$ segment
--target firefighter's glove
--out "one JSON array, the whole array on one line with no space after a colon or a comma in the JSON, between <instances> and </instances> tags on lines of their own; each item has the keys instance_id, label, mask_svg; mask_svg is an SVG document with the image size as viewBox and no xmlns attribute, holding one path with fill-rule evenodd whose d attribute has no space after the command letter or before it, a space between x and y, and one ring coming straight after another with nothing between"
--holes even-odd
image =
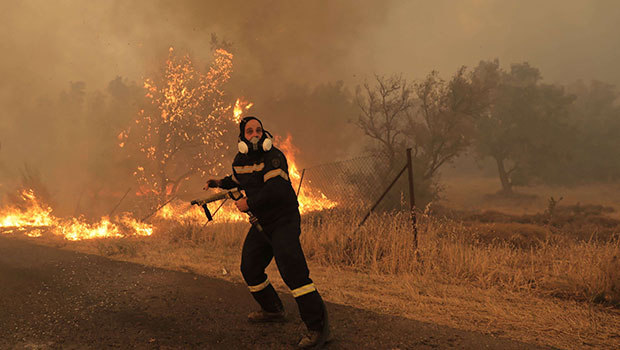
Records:
<instances>
[{"instance_id":1,"label":"firefighter's glove","mask_svg":"<svg viewBox=\"0 0 620 350\"><path fill-rule=\"evenodd\" d=\"M204 190L208 190L210 188L216 188L220 187L221 183L221 181L216 179L209 179L206 184L203 188Z\"/></svg>"}]
</instances>

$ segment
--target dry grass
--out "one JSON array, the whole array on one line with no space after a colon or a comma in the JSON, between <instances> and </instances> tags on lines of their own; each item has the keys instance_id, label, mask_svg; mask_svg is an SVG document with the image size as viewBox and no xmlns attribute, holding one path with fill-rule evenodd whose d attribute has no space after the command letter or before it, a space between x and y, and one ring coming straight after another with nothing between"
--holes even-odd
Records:
<instances>
[{"instance_id":1,"label":"dry grass","mask_svg":"<svg viewBox=\"0 0 620 350\"><path fill-rule=\"evenodd\" d=\"M462 329L479 331L532 343L545 344L567 349L620 349L620 244L617 238L606 240L586 240L570 237L550 226L506 222L492 223L476 223L424 215L419 216L419 246L416 252L408 215L400 213L373 216L362 229L355 231L351 229L359 218L342 212L327 212L302 219L302 243L310 264L313 278L328 301L340 303ZM181 222L159 222L152 238L69 243L72 248L151 265L194 272L237 282L242 282L238 269L240 248L248 225L244 223L204 224L189 220ZM279 290L287 291L272 263L269 272Z\"/></svg>"},{"instance_id":2,"label":"dry grass","mask_svg":"<svg viewBox=\"0 0 620 350\"><path fill-rule=\"evenodd\" d=\"M560 203L564 205L589 204L593 203L615 208L615 212L608 215L620 220L620 184L590 184L578 186L547 186L539 185L514 188L521 195L509 200L501 198L495 198L489 193L496 193L501 187L497 177L465 176L459 175L444 177L442 182L445 189L444 198L451 208L469 210L495 210L522 215L535 213L544 211L547 207L549 198L553 197L557 199L563 198Z\"/></svg>"},{"instance_id":3,"label":"dry grass","mask_svg":"<svg viewBox=\"0 0 620 350\"><path fill-rule=\"evenodd\" d=\"M419 248L416 252L408 215L399 213L373 217L364 228L356 232L347 228L348 216L325 219L326 224L320 227L314 226L306 227L302 242L309 257L326 266L345 266L359 271L394 275L401 274L411 274L442 283L471 285L480 288L494 288L514 292L525 292L542 296L553 296L620 306L620 244L618 239L603 241L580 241L552 233L547 228L528 224L481 224L475 225L423 216L419 220Z\"/></svg>"}]
</instances>

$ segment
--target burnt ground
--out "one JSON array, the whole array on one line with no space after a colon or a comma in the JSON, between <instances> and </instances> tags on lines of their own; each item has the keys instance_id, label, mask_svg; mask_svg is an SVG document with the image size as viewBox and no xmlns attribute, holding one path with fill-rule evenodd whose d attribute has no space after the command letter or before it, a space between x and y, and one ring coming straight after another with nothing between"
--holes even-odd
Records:
<instances>
[{"instance_id":1,"label":"burnt ground","mask_svg":"<svg viewBox=\"0 0 620 350\"><path fill-rule=\"evenodd\" d=\"M245 319L247 313L256 307L245 286L189 273L176 272L33 244L21 239L0 237L0 349L273 349L293 349L303 329L293 298L289 295L282 296L290 321L283 324L251 325ZM388 316L341 305L327 303L335 338L326 348L335 349L543 349L537 346L530 345L473 332L468 332L393 316Z\"/></svg>"}]
</instances>

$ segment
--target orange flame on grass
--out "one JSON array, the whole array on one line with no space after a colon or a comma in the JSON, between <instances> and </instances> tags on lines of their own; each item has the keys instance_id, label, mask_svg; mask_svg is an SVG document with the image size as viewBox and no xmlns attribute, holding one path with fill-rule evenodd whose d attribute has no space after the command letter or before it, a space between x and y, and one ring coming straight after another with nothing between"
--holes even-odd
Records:
<instances>
[{"instance_id":1,"label":"orange flame on grass","mask_svg":"<svg viewBox=\"0 0 620 350\"><path fill-rule=\"evenodd\" d=\"M81 217L65 219L54 216L51 207L38 199L32 190L25 190L21 192L22 205L0 207L0 233L23 232L32 237L38 237L47 232L73 241L78 240L102 238L115 238L131 236L150 236L153 232L152 225L141 222L127 214L115 218L103 217L92 223ZM144 110L140 110L136 124L145 123L147 135L151 135L156 130L153 118L161 117L164 122L172 122L186 115L195 115L191 111L197 108L202 99L191 99L200 91L186 87L184 81L191 78L194 72L188 57L186 63L179 65L169 58L166 62L170 76L169 83L158 90L153 80L145 79L146 97L155 100L157 96L161 113L157 115L146 115ZM214 67L201 80L199 89L212 90L221 93L218 86L229 78L232 67L232 54L219 49ZM298 198L301 214L335 207L338 203L328 198L309 181L305 180ZM190 219L205 220L202 208L176 200L161 208L157 215L159 219L177 220ZM293 145L290 133L278 146L285 154L288 160L290 181L296 191L302 179L295 158L299 150ZM238 211L230 200L218 210L221 203L210 203L209 208L212 213L217 212L217 220L221 222L247 221L247 215ZM167 184L163 190L155 182L147 180L144 163L136 168L134 175L143 182L135 195L157 194L164 190L168 196L172 194L172 184ZM216 111L222 111L221 115L238 123L245 112L252 107L253 103L238 98L233 106L221 106ZM171 156L166 149L156 149L153 142L138 143L138 149L145 155L147 160L163 165ZM184 129L178 130L180 134L161 134L166 145L171 142L171 137L175 136L183 140L191 138ZM126 148L130 130L126 129L117 135L119 148ZM204 136L198 140L207 144L209 140ZM233 107L233 114L228 112Z\"/></svg>"},{"instance_id":2,"label":"orange flame on grass","mask_svg":"<svg viewBox=\"0 0 620 350\"><path fill-rule=\"evenodd\" d=\"M28 189L21 192L21 198L25 205L25 208L20 208L16 206L7 207L0 213L0 227L41 226L46 226L53 225L56 219L51 215L52 209L48 206L44 205L37 200L33 190Z\"/></svg>"},{"instance_id":3,"label":"orange flame on grass","mask_svg":"<svg viewBox=\"0 0 620 350\"><path fill-rule=\"evenodd\" d=\"M159 218L169 220L187 220L204 221L206 218L202 207L194 205L179 200L175 200L167 204L158 211L157 216ZM247 214L239 212L230 199L220 209L221 201L207 204L211 213L218 222L232 222L247 221L248 217Z\"/></svg>"},{"instance_id":4,"label":"orange flame on grass","mask_svg":"<svg viewBox=\"0 0 620 350\"><path fill-rule=\"evenodd\" d=\"M26 233L29 237L37 237L41 236L41 231L39 227L45 227L55 225L57 220L51 213L52 209L48 206L41 203L37 200L33 190L30 189L21 191L21 205L17 206L9 206L0 210L0 228L6 228L5 233L10 233L25 227L34 228Z\"/></svg>"},{"instance_id":5,"label":"orange flame on grass","mask_svg":"<svg viewBox=\"0 0 620 350\"><path fill-rule=\"evenodd\" d=\"M298 194L298 198L300 213L302 214L314 211L317 211L334 208L338 203L329 199L320 190L315 188L310 181L306 180L302 185ZM276 137L277 146L286 156L288 164L288 170L291 183L296 191L299 186L300 181L302 180L295 159L296 154L299 153L299 149L293 145L291 135L288 133L286 139L282 140L280 137Z\"/></svg>"},{"instance_id":6,"label":"orange flame on grass","mask_svg":"<svg viewBox=\"0 0 620 350\"><path fill-rule=\"evenodd\" d=\"M83 217L64 219L58 218L52 215L52 208L37 198L33 190L29 189L21 192L20 204L0 208L0 227L5 234L17 232L22 232L31 237L40 237L45 231L72 241L100 238L117 238L131 236L150 236L154 232L151 225L137 221L128 214L124 214L121 218L115 218L114 223L109 217L104 217L95 223L89 223Z\"/></svg>"},{"instance_id":7,"label":"orange flame on grass","mask_svg":"<svg viewBox=\"0 0 620 350\"><path fill-rule=\"evenodd\" d=\"M305 180L298 197L300 213L305 213L327 209L334 208L338 203L330 199L318 189L312 185L311 181ZM205 221L205 216L203 209L197 206L192 206L185 202L176 200L167 204L158 211L157 218L168 220L190 220ZM297 190L301 177L296 161L295 156L300 150L292 143L292 137L289 133L283 141L280 137L276 137L276 143L278 147L286 156L288 163L289 176L293 187ZM208 204L209 209L217 222L229 222L248 221L247 215L238 211L231 201L218 208L222 203L222 201Z\"/></svg>"}]
</instances>

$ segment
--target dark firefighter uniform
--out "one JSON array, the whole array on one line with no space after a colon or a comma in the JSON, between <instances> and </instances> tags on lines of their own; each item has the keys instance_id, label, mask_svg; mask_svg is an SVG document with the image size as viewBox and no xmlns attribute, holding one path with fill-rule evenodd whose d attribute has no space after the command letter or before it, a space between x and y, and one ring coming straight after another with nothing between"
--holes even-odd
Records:
<instances>
[{"instance_id":1,"label":"dark firefighter uniform","mask_svg":"<svg viewBox=\"0 0 620 350\"><path fill-rule=\"evenodd\" d=\"M224 189L239 188L245 191L250 212L255 215L263 229L262 233L253 225L246 237L242 251L241 271L251 293L265 312L278 312L283 310L282 302L265 273L266 268L274 257L281 276L297 302L301 318L309 330L320 331L326 321L326 316L323 301L309 275L307 264L300 243L300 216L296 195L289 180L287 160L283 153L274 146L267 151L259 151L237 154L233 163L233 174L220 180L219 186ZM243 124L240 131L243 135Z\"/></svg>"}]
</instances>

